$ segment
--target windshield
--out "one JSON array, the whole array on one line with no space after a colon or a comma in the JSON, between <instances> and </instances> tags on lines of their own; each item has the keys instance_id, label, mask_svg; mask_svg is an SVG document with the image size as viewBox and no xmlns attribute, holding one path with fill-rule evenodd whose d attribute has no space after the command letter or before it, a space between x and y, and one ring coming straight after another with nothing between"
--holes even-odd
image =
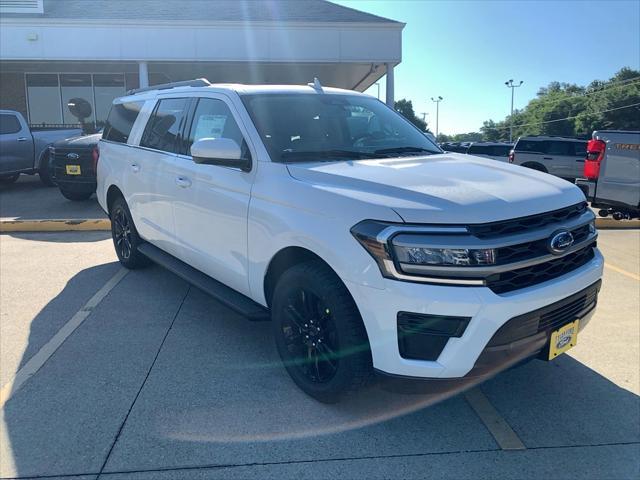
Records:
<instances>
[{"instance_id":1,"label":"windshield","mask_svg":"<svg viewBox=\"0 0 640 480\"><path fill-rule=\"evenodd\" d=\"M428 137L401 116L376 99L360 95L344 95L309 93L265 94L243 95L242 99L272 160L276 162L329 161L352 159L383 158L413 155L428 155L442 152Z\"/></svg>"}]
</instances>

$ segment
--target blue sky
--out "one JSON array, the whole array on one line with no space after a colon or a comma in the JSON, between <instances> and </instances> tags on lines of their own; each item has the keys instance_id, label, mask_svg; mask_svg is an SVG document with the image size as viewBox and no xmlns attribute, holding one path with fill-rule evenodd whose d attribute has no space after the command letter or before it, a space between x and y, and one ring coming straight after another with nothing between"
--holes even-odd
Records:
<instances>
[{"instance_id":1,"label":"blue sky","mask_svg":"<svg viewBox=\"0 0 640 480\"><path fill-rule=\"evenodd\" d=\"M439 131L447 134L477 131L485 119L501 120L510 110L510 90L503 84L507 79L524 80L524 85L516 90L515 107L520 108L536 95L537 90L552 81L570 82L584 85L595 79L608 79L623 66L640 69L640 1L477 1L331 0L336 3L406 23L403 33L403 61L395 70L396 99L405 98L412 100L417 113L426 112L430 128L435 132L435 105L428 98L441 95ZM381 82L381 97L384 98L384 78ZM374 86L368 93L377 94Z\"/></svg>"}]
</instances>

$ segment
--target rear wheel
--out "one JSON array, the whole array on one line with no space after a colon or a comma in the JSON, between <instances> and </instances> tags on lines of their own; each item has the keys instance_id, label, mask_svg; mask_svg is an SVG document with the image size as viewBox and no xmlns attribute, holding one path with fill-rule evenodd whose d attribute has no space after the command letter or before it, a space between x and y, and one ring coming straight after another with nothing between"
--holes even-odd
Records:
<instances>
[{"instance_id":1,"label":"rear wheel","mask_svg":"<svg viewBox=\"0 0 640 480\"><path fill-rule=\"evenodd\" d=\"M521 166L528 168L538 171L546 173L548 173L546 168L542 165L538 163L526 163Z\"/></svg>"},{"instance_id":2,"label":"rear wheel","mask_svg":"<svg viewBox=\"0 0 640 480\"><path fill-rule=\"evenodd\" d=\"M20 175L21 174L13 174L15 175L10 175L0 176L0 184L10 184L15 183L18 179Z\"/></svg>"},{"instance_id":3,"label":"rear wheel","mask_svg":"<svg viewBox=\"0 0 640 480\"><path fill-rule=\"evenodd\" d=\"M278 352L291 378L307 394L324 403L335 403L348 394L358 390L372 378L372 364L369 344L364 325L357 308L347 289L333 271L320 261L311 261L291 267L279 278L274 292L272 304L272 324Z\"/></svg>"},{"instance_id":4,"label":"rear wheel","mask_svg":"<svg viewBox=\"0 0 640 480\"><path fill-rule=\"evenodd\" d=\"M72 191L60 188L60 191L63 196L68 199L74 201L83 201L89 199L93 193L93 191Z\"/></svg>"},{"instance_id":5,"label":"rear wheel","mask_svg":"<svg viewBox=\"0 0 640 480\"><path fill-rule=\"evenodd\" d=\"M116 253L121 264L129 269L134 269L146 266L150 263L149 259L143 255L138 250L138 246L144 241L139 237L126 202L121 196L114 201L110 211L112 237Z\"/></svg>"}]
</instances>

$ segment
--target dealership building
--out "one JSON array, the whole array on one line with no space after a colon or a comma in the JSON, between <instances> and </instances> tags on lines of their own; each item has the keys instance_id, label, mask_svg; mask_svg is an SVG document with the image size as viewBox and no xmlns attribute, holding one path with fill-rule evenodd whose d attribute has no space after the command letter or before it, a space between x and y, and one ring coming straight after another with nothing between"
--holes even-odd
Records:
<instances>
[{"instance_id":1,"label":"dealership building","mask_svg":"<svg viewBox=\"0 0 640 480\"><path fill-rule=\"evenodd\" d=\"M401 60L402 23L320 0L0 0L0 108L21 111L31 124L48 126L79 123L66 106L70 99L83 98L92 106L92 117L86 120L100 124L106 119L112 100L132 88L202 77L216 83L240 83L305 84L317 77L323 85L364 91L386 75L385 100L392 105L394 97L394 68Z\"/></svg>"}]
</instances>

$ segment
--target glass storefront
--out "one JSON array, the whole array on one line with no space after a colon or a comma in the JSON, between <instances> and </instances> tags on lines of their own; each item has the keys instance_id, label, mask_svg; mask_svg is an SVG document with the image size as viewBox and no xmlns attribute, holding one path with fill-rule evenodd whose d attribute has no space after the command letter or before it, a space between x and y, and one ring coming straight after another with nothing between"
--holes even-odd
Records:
<instances>
[{"instance_id":1,"label":"glass storefront","mask_svg":"<svg viewBox=\"0 0 640 480\"><path fill-rule=\"evenodd\" d=\"M27 91L29 123L40 125L76 124L80 123L80 119L73 115L68 106L70 99L76 101L80 100L89 104L91 108L91 115L83 119L86 123L95 123L99 128L107 118L113 99L125 95L125 74L75 74L27 74L25 79Z\"/></svg>"}]
</instances>

